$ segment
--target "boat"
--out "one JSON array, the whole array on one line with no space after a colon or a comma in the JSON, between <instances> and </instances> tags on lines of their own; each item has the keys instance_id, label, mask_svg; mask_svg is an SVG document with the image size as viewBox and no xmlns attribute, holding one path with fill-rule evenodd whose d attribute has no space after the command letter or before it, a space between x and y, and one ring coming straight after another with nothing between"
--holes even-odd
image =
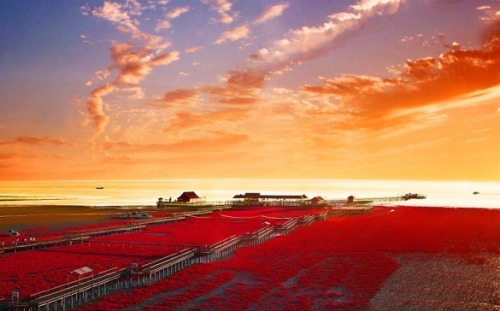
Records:
<instances>
[{"instance_id":1,"label":"boat","mask_svg":"<svg viewBox=\"0 0 500 311\"><path fill-rule=\"evenodd\" d=\"M479 193L480 192L476 191L472 193L475 195L478 195Z\"/></svg>"},{"instance_id":2,"label":"boat","mask_svg":"<svg viewBox=\"0 0 500 311\"><path fill-rule=\"evenodd\" d=\"M96 189L98 190L102 190L105 188L102 186L97 186Z\"/></svg>"}]
</instances>

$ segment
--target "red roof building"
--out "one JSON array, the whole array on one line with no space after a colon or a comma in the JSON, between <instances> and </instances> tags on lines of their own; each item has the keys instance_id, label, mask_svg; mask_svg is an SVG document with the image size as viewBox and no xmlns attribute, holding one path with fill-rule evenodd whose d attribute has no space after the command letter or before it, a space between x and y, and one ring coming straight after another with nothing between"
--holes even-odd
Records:
<instances>
[{"instance_id":1,"label":"red roof building","mask_svg":"<svg viewBox=\"0 0 500 311\"><path fill-rule=\"evenodd\" d=\"M199 201L200 199L200 197L193 191L186 191L188 192L183 192L177 199L178 202L186 203L190 202Z\"/></svg>"}]
</instances>

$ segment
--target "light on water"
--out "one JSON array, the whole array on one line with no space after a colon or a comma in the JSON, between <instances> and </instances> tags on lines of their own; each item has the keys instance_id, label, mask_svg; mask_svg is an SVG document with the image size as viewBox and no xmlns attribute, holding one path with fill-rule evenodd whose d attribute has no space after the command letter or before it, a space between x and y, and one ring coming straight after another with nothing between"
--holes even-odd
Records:
<instances>
[{"instance_id":1,"label":"light on water","mask_svg":"<svg viewBox=\"0 0 500 311\"><path fill-rule=\"evenodd\" d=\"M351 194L358 198L366 198L396 196L412 193L424 194L428 197L423 200L411 200L392 203L398 205L433 206L438 207L471 207L500 208L500 182L437 181L379 180L298 179L173 179L171 180L152 180L60 181L0 182L0 205L75 205L98 206L139 206L154 205L159 197L176 199L183 191L194 191L208 201L222 201L231 200L234 195L247 192L259 192L263 194L305 194L310 198L317 196L322 196L327 199L344 199Z\"/></svg>"}]
</instances>

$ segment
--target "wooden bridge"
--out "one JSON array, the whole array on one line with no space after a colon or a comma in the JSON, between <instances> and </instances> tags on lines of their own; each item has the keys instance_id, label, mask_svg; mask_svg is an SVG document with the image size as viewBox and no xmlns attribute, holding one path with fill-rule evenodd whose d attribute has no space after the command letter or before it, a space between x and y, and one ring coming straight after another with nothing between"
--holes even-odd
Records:
<instances>
[{"instance_id":1,"label":"wooden bridge","mask_svg":"<svg viewBox=\"0 0 500 311\"><path fill-rule=\"evenodd\" d=\"M142 220L126 223L121 226L117 226L81 231L76 231L70 232L63 236L35 241L22 241L16 242L6 245L2 244L0 248L0 256L4 254L46 248L68 245L71 245L76 242L80 242L89 241L91 238L140 231L144 230L147 226L158 225L185 220L188 214L194 214L192 213L185 213L187 214L159 218Z\"/></svg>"},{"instance_id":2,"label":"wooden bridge","mask_svg":"<svg viewBox=\"0 0 500 311\"><path fill-rule=\"evenodd\" d=\"M280 225L274 226L267 225L251 233L238 236L234 235L211 245L164 244L167 246L178 246L183 248L179 251L162 257L140 266L132 262L128 267L120 269L115 268L75 280L34 294L26 298L20 299L13 296L11 300L0 298L0 310L46 311L59 310L69 310L102 296L107 295L119 289L129 288L135 286L143 286L163 279L193 264L208 263L223 259L233 253L238 248L258 245L274 237L289 234L299 226L306 226L318 221L326 220L331 214L327 209L320 213L291 219ZM91 236L100 236L109 232L105 230L95 230L85 235L81 235L76 239L60 239L50 242L41 243L40 247L49 245L54 246L65 244L56 244L78 241L85 243L92 243ZM146 224L142 223L130 227L140 231ZM98 241L98 243L124 243L122 242L114 242ZM182 218L175 218L176 222ZM150 225L158 223L153 221Z\"/></svg>"}]
</instances>

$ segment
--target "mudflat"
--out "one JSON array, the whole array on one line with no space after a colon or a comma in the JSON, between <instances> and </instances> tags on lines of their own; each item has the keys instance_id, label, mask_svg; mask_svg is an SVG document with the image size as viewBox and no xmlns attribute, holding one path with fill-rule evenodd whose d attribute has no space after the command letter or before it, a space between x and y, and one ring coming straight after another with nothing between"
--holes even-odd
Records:
<instances>
[{"instance_id":1,"label":"mudflat","mask_svg":"<svg viewBox=\"0 0 500 311\"><path fill-rule=\"evenodd\" d=\"M10 206L0 206L0 235L4 233L10 228L21 230L26 228L43 227L52 229L70 226L75 226L100 223L111 220L115 214L122 212L137 209L144 210L148 209L144 207L124 207L118 206L104 207L57 205L12 205Z\"/></svg>"}]
</instances>

